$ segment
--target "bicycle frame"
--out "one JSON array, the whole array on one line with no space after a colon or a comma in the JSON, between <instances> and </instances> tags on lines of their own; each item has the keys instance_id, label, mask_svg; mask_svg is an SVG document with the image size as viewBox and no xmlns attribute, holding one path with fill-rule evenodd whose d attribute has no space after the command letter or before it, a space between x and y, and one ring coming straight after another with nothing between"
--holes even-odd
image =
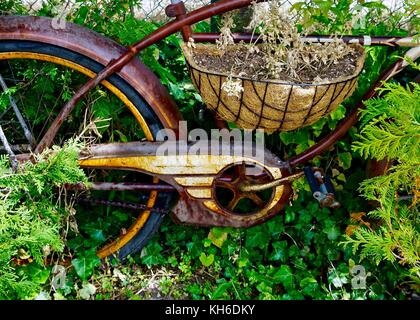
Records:
<instances>
[{"instance_id":1,"label":"bicycle frame","mask_svg":"<svg viewBox=\"0 0 420 320\"><path fill-rule=\"evenodd\" d=\"M245 227L266 221L278 212L287 202L291 194L290 181L285 181L283 185L275 187L275 191L267 210L252 219L248 217L236 217L220 210L215 202L210 201L213 180L224 167L243 161L254 161L251 159L230 157L220 161L213 165L197 158L198 165L202 172L191 172L192 168L187 166L176 174L176 168L168 165L157 172L154 163L159 160L153 157L159 145L156 141L146 143L122 144L109 144L91 148L89 157L81 159L81 166L88 167L122 168L141 171L154 175L173 186L179 193L181 198L174 211L177 221L198 225L212 225ZM175 1L166 10L167 15L176 18L131 46L116 59L112 60L104 69L82 86L67 104L63 108L35 149L36 154L50 146L62 123L72 111L77 102L83 98L87 92L116 72L122 72L123 67L128 65L140 51L177 32L181 31L184 41L189 41L190 38L197 42L214 42L219 36L213 33L193 33L191 27L195 23L229 11L242 8L251 4L252 0L223 0L187 13L183 1ZM303 164L329 149L335 143L348 132L358 119L358 110L363 107L363 101L374 97L378 87L408 66L402 57L384 72L356 106L334 131L312 147L285 162L280 161L266 150L267 168L273 179L281 179L291 175L298 166ZM411 38L393 37L346 36L341 39L348 43L359 43L363 45L398 46L414 47L407 52L407 56L415 60L420 56L419 44L413 43ZM162 103L167 103L170 114L175 114L171 100L160 88L157 92L162 95ZM331 42L330 36L308 36L306 42ZM255 39L249 34L234 34L235 41L251 41ZM148 88L163 87L155 76L150 81ZM166 125L176 130L178 125L168 121ZM147 75L146 71L139 76Z\"/></svg>"},{"instance_id":2,"label":"bicycle frame","mask_svg":"<svg viewBox=\"0 0 420 320\"><path fill-rule=\"evenodd\" d=\"M184 42L192 38L197 42L210 41L215 41L219 36L213 33L205 34L192 32L191 25L223 13L248 6L254 1L250 0L223 0L188 13L183 2L175 0L176 3L168 6L165 11L169 17L175 17L175 20L171 21L128 48L127 52L112 62L94 78L86 83L63 108L48 131L38 145L34 152L39 152L50 145L62 122L71 112L76 104L90 90L112 74L119 71L135 57L139 52L152 45L177 32L182 31ZM383 82L388 80L404 69L407 65L402 57L393 65L383 72L376 82L363 97L359 103L343 121L339 124L335 130L322 140L312 147L291 159L287 162L291 168L308 161L327 150L341 138L356 122L358 118L358 110L363 107L363 101L372 98ZM358 43L365 45L418 47L408 51L407 56L415 60L420 56L419 44L413 43L412 38L394 37L346 36L343 41L349 43ZM313 42L326 42L330 40L330 36L309 36L306 40ZM234 38L238 41L253 41L252 35L246 34L236 34ZM265 2L263 0L257 2Z\"/></svg>"}]
</instances>

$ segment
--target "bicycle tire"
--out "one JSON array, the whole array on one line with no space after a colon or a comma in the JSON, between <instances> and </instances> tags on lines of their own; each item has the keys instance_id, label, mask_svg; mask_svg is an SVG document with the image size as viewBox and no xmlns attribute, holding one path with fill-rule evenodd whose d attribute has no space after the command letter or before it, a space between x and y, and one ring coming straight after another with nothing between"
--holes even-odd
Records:
<instances>
[{"instance_id":1,"label":"bicycle tire","mask_svg":"<svg viewBox=\"0 0 420 320\"><path fill-rule=\"evenodd\" d=\"M65 62L71 67L78 66L97 74L104 66L90 58L79 53L51 44L22 40L0 40L0 55L7 53L16 53L17 58L25 52L25 57L33 55L33 60L48 61L61 65L56 61ZM152 108L140 94L135 90L123 79L117 73L105 79L114 87L124 94L127 99L134 105L147 124L154 139L159 130L163 129L163 125L154 112ZM111 250L107 254L103 254L99 257L104 258L112 255L123 261L130 255L132 255L142 249L157 231L164 217L161 213L154 212L150 212L147 219L138 232L126 243L115 251ZM161 208L168 208L175 194L171 192L159 192L155 202L155 206ZM0 57L0 60L12 60L10 59L4 59ZM51 60L43 60L48 58L50 56ZM42 55L42 60L39 56Z\"/></svg>"}]
</instances>

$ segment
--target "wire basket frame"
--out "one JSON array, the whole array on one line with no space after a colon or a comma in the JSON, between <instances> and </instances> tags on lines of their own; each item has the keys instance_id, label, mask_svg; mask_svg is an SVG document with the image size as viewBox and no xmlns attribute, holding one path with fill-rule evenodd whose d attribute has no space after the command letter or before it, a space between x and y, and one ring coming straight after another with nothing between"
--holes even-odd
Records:
<instances>
[{"instance_id":1,"label":"wire basket frame","mask_svg":"<svg viewBox=\"0 0 420 320\"><path fill-rule=\"evenodd\" d=\"M335 79L327 83L317 84L296 83L284 82L276 80L255 80L245 77L234 77L235 80L240 79L243 89L239 98L235 96L229 96L222 88L223 83L227 80L228 75L207 70L195 63L193 56L194 52L203 51L210 53L217 50L213 44L196 44L194 48L190 48L184 43L182 47L193 84L200 94L207 107L215 111L220 117L229 122L234 122L240 127L246 129L263 129L268 132L293 130L313 124L321 118L336 110L339 105L353 93L356 88L359 75L362 71L365 58L363 46L352 44L361 54L357 61L355 70L352 75Z\"/></svg>"}]
</instances>

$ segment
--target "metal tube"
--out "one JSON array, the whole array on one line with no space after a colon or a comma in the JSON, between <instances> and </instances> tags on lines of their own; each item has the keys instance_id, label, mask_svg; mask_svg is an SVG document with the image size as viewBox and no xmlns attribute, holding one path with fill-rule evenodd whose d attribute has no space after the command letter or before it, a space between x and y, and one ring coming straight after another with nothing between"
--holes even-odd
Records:
<instances>
[{"instance_id":1,"label":"metal tube","mask_svg":"<svg viewBox=\"0 0 420 320\"><path fill-rule=\"evenodd\" d=\"M10 103L19 122L24 132L24 134L29 143L32 147L35 147L36 142L20 111L18 108L16 103L13 97L10 94L9 99ZM5 93L8 89L7 85L4 80L1 74L0 75L0 85Z\"/></svg>"},{"instance_id":2,"label":"metal tube","mask_svg":"<svg viewBox=\"0 0 420 320\"><path fill-rule=\"evenodd\" d=\"M156 30L132 46L130 49L137 53L147 47L179 31L182 27L191 25L216 15L247 6L251 4L252 0L223 0L216 2L188 13L180 19L172 21L160 28Z\"/></svg>"},{"instance_id":3,"label":"metal tube","mask_svg":"<svg viewBox=\"0 0 420 320\"><path fill-rule=\"evenodd\" d=\"M358 43L365 46L379 46L402 47L413 47L420 46L420 42L416 41L411 37L402 37L384 36L380 37L362 36L344 36L340 39L346 43ZM258 34L244 33L233 33L233 38L235 42L242 42L240 41L249 42L262 42L261 38ZM220 38L220 33L193 33L192 36L195 42L214 42ZM310 35L302 38L309 43L325 43L331 41L332 37L327 35L317 36L319 35Z\"/></svg>"},{"instance_id":4,"label":"metal tube","mask_svg":"<svg viewBox=\"0 0 420 320\"><path fill-rule=\"evenodd\" d=\"M2 128L1 124L0 126L0 140L4 146L4 147L8 154L10 158L12 164L12 168L15 170L17 167L18 163L16 159L16 157L10 146Z\"/></svg>"},{"instance_id":5,"label":"metal tube","mask_svg":"<svg viewBox=\"0 0 420 320\"><path fill-rule=\"evenodd\" d=\"M294 180L299 178L304 175L304 171L298 173L275 180L272 181L268 183L262 184L244 184L239 186L239 190L243 192L256 192L261 191L275 187L287 183L289 183Z\"/></svg>"}]
</instances>

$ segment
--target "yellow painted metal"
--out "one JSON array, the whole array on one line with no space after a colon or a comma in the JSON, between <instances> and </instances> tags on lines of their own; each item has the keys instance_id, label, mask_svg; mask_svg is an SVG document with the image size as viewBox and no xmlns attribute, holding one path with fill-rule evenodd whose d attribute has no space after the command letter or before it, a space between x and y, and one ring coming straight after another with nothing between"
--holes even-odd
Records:
<instances>
[{"instance_id":1,"label":"yellow painted metal","mask_svg":"<svg viewBox=\"0 0 420 320\"><path fill-rule=\"evenodd\" d=\"M188 187L187 192L191 197L201 199L209 198L209 200L212 196L212 193L211 188L189 188Z\"/></svg>"},{"instance_id":2,"label":"yellow painted metal","mask_svg":"<svg viewBox=\"0 0 420 320\"><path fill-rule=\"evenodd\" d=\"M187 192L191 197L204 200L203 203L210 211L225 215L227 214L220 208L214 200L213 190L209 182L223 169L231 164L244 162L253 163L265 168L270 172L274 179L279 179L283 176L279 167L269 167L254 159L240 156L214 155L188 155L162 156L148 155L144 156L112 157L98 158L93 157L80 160L81 165L87 167L92 167L114 168L123 167L159 175L163 176L174 177L175 182L180 182L181 185L192 184L195 186L208 186L208 188L187 188ZM284 186L278 186L275 189L273 198L266 208L248 217L242 216L230 215L231 218L242 220L254 220L264 216L279 202L284 192ZM208 176L213 174L213 178Z\"/></svg>"},{"instance_id":3,"label":"yellow painted metal","mask_svg":"<svg viewBox=\"0 0 420 320\"><path fill-rule=\"evenodd\" d=\"M50 62L70 68L79 72L89 77L93 78L96 74L90 70L80 65L68 60L53 56L30 52L4 52L0 54L0 60L21 59L31 59ZM126 233L99 250L97 254L99 258L104 258L115 253L130 241L145 224L150 215L150 211L143 211L132 226L128 229ZM133 114L145 134L146 139L153 142L153 136L148 125L141 114L131 101L117 88L107 81L103 81L101 84L109 90L121 100ZM147 203L148 207L153 207L156 201L158 193L157 191L152 191ZM154 178L154 183L156 183L160 180Z\"/></svg>"},{"instance_id":4,"label":"yellow painted metal","mask_svg":"<svg viewBox=\"0 0 420 320\"><path fill-rule=\"evenodd\" d=\"M204 176L196 176L194 177L177 177L173 179L179 184L179 185L187 187L200 187L211 186L213 182L214 178L213 176L206 177Z\"/></svg>"},{"instance_id":5,"label":"yellow painted metal","mask_svg":"<svg viewBox=\"0 0 420 320\"><path fill-rule=\"evenodd\" d=\"M108 157L97 158L93 157L80 160L81 165L87 167L112 167L116 168L120 167L129 168L155 174L176 176L177 175L184 175L188 178L195 175L201 175L205 176L218 174L222 169L231 164L245 162L256 163L265 168L263 164L252 159L240 156L219 155L175 155L161 156L151 155L149 156ZM279 168L271 168L271 172L275 178L281 178L281 173ZM204 177L203 184L207 181L208 177Z\"/></svg>"}]
</instances>

